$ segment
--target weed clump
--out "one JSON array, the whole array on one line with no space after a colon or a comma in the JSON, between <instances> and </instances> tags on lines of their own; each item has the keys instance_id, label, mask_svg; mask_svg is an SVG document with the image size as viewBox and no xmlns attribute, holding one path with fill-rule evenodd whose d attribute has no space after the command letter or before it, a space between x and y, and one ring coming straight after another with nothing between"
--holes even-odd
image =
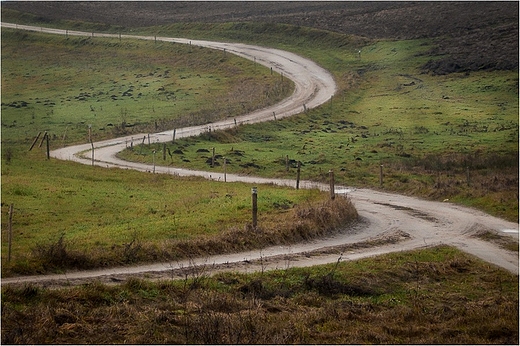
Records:
<instances>
[{"instance_id":1,"label":"weed clump","mask_svg":"<svg viewBox=\"0 0 520 346\"><path fill-rule=\"evenodd\" d=\"M51 242L44 244L38 244L33 250L35 259L45 271L51 270L68 268L81 269L87 269L92 268L93 264L88 256L78 251L70 250L68 247L69 244L65 241L65 234L61 234L57 241Z\"/></svg>"}]
</instances>

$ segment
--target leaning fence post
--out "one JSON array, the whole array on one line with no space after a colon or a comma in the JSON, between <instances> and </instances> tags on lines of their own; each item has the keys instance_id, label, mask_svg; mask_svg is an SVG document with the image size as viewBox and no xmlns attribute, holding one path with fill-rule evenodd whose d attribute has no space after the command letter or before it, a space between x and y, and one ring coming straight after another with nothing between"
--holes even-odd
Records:
<instances>
[{"instance_id":1,"label":"leaning fence post","mask_svg":"<svg viewBox=\"0 0 520 346\"><path fill-rule=\"evenodd\" d=\"M34 140L29 150L30 151L32 150L34 146L37 142L41 134L41 131L40 131Z\"/></svg>"}]
</instances>

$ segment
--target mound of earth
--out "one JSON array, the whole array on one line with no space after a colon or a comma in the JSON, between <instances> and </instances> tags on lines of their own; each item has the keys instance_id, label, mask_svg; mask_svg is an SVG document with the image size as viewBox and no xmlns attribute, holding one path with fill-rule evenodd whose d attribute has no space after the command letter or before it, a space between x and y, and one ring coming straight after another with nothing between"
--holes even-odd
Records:
<instances>
[{"instance_id":1,"label":"mound of earth","mask_svg":"<svg viewBox=\"0 0 520 346\"><path fill-rule=\"evenodd\" d=\"M421 2L277 2L183 2L173 1L107 2L103 1L83 2L22 2L2 2L2 7L37 14L42 20L59 19L70 19L133 27L149 26L185 22L233 22L248 21L300 25L371 38L398 39L433 38L438 46L429 53L433 55L445 55L443 59L425 64L424 69L436 74L482 70L516 70L519 64L518 35L519 2Z\"/></svg>"}]
</instances>

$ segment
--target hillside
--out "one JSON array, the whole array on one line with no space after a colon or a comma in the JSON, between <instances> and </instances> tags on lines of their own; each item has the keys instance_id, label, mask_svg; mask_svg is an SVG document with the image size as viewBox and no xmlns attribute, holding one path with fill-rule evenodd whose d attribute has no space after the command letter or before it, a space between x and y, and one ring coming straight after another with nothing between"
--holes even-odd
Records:
<instances>
[{"instance_id":1,"label":"hillside","mask_svg":"<svg viewBox=\"0 0 520 346\"><path fill-rule=\"evenodd\" d=\"M71 19L125 26L129 28L184 22L235 22L248 21L289 24L312 27L377 39L435 38L437 46L432 53L447 55L444 59L425 65L425 69L436 74L466 71L487 70L509 70L518 68L518 26L519 2L334 2L156 2L152 1L140 2L17 2L2 2L2 7L32 13L40 16L42 21L53 19Z\"/></svg>"}]
</instances>

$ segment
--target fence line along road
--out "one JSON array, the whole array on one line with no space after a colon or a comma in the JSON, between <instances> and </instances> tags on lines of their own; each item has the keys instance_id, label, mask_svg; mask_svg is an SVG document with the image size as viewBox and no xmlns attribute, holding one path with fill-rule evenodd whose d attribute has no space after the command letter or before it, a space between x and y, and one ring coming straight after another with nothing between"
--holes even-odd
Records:
<instances>
[{"instance_id":1,"label":"fence line along road","mask_svg":"<svg viewBox=\"0 0 520 346\"><path fill-rule=\"evenodd\" d=\"M47 279L68 280L74 277L89 278L110 275L172 270L176 267L185 268L195 263L238 263L248 260L306 252L326 246L350 244L397 231L409 234L409 240L373 249L359 249L356 254L341 254L343 260L360 258L395 251L409 250L421 247L442 244L453 246L518 275L518 252L505 250L490 242L480 240L473 235L483 229L497 232L518 242L518 223L509 222L473 209L442 202L428 201L417 198L367 189L353 189L337 186L336 193L348 193L364 223L356 228L356 232L344 232L334 237L303 244L296 244L286 248L276 247L237 254L218 256L174 264L165 263L127 268L121 268L47 276L2 279L2 283L40 281ZM336 91L336 85L330 73L311 61L292 53L274 49L238 43L226 43L163 37L92 33L1 23L2 27L65 35L140 39L182 43L223 50L257 62L281 73L295 83L295 91L291 96L273 106L232 119L227 119L212 124L176 129L175 138L194 136L207 131L232 127L244 123L254 123L284 118L328 102ZM119 160L115 155L126 147L131 140L141 138L150 134L136 134L129 136L94 143L95 159L94 164L106 167L114 167L152 172L153 166ZM91 142L51 151L51 156L63 160L72 160L85 164L93 164L90 158ZM296 181L287 179L274 179L226 174L226 182L270 183L294 187ZM224 181L223 174L157 166L154 172L181 175L194 175ZM330 257L299 259L298 266L338 261L338 256ZM170 142L174 130L149 135L152 142ZM302 180L300 187L328 189L328 185Z\"/></svg>"}]
</instances>

